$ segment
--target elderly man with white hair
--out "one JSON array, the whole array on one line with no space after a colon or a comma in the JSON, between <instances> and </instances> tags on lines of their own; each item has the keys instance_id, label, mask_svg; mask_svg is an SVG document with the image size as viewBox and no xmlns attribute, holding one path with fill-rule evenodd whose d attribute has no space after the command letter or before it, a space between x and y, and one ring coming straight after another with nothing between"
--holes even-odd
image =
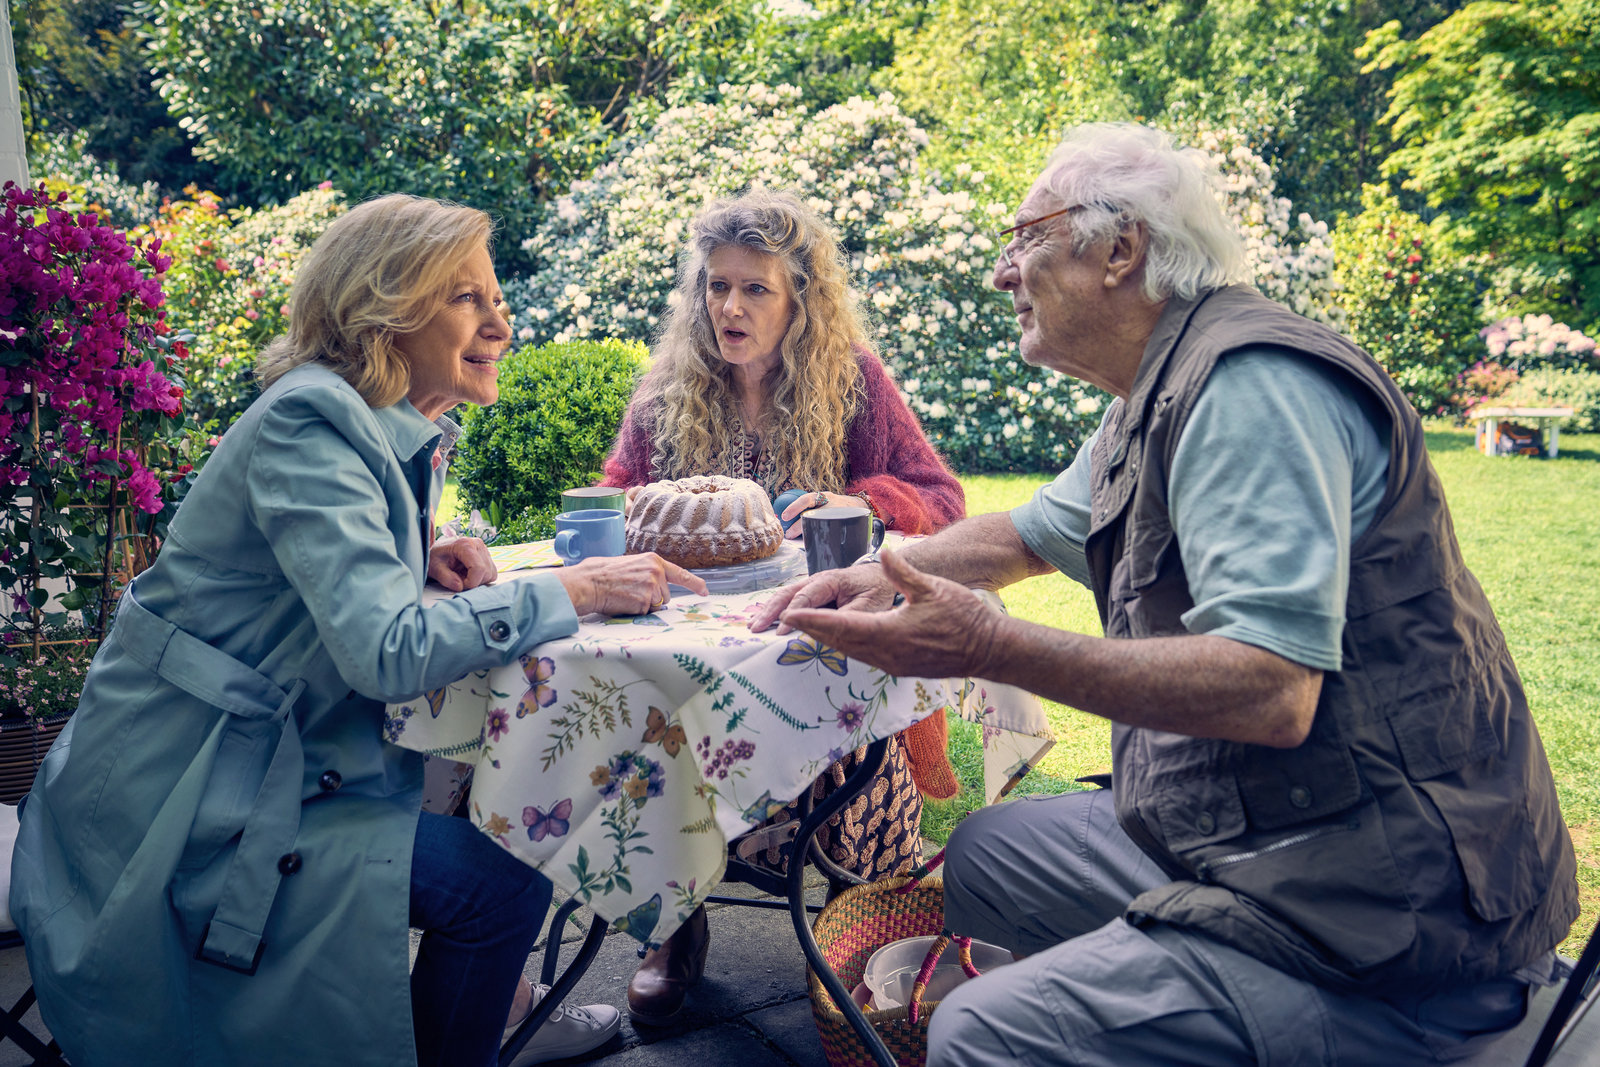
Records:
<instances>
[{"instance_id":1,"label":"elderly man with white hair","mask_svg":"<svg viewBox=\"0 0 1600 1067\"><path fill-rule=\"evenodd\" d=\"M1553 980L1557 946L1578 914L1574 854L1526 697L1489 602L1464 564L1417 416L1378 363L1342 337L1237 284L1241 244L1218 206L1204 157L1143 126L1093 124L1070 133L1022 204L993 278L1014 299L1024 359L1096 384L1117 397L1071 466L1015 511L974 517L871 564L821 574L773 599L751 626L783 622L896 675L970 675L1020 686L1113 722L1111 788L1022 800L975 812L951 836L945 878L947 928L1010 947L1025 958L959 988L932 1015L929 1064L1418 1063L1455 1058L1524 1017L1530 987ZM1094 590L1105 636L1069 633L992 612L973 593L1055 569Z\"/></svg>"}]
</instances>

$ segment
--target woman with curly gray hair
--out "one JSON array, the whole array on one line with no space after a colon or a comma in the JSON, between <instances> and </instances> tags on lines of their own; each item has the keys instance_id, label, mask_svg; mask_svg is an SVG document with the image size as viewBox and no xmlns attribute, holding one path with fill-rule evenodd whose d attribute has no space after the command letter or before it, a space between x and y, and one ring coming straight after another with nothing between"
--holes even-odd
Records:
<instances>
[{"instance_id":1,"label":"woman with curly gray hair","mask_svg":"<svg viewBox=\"0 0 1600 1067\"><path fill-rule=\"evenodd\" d=\"M964 516L963 490L924 436L880 359L868 349L861 309L836 237L819 216L791 192L754 191L710 204L694 221L666 322L605 467L604 485L631 488L662 479L709 473L754 479L776 500L790 536L799 536L803 511L831 505L865 506L892 528L911 535L933 532ZM817 839L837 864L870 879L904 871L919 863L921 798L917 788L936 796L954 795L954 782L944 751L942 717L903 734L874 784L845 809L840 826L824 827ZM647 955L629 988L630 1013L639 1023L660 1023L676 1013L703 969L709 935L702 907L662 946ZM776 829L796 818L792 805L737 843L738 860L782 871L793 835ZM812 788L817 800L841 784L860 751L834 764Z\"/></svg>"}]
</instances>

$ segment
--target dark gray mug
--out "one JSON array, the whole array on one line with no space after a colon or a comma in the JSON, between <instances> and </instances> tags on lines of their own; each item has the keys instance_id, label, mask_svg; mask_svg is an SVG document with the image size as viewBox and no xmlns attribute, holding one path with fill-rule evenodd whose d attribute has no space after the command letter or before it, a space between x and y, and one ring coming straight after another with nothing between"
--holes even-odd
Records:
<instances>
[{"instance_id":1,"label":"dark gray mug","mask_svg":"<svg viewBox=\"0 0 1600 1067\"><path fill-rule=\"evenodd\" d=\"M821 571L849 566L869 551L881 546L885 529L883 522L866 509L857 507L826 507L804 513L801 517L808 571L812 575Z\"/></svg>"}]
</instances>

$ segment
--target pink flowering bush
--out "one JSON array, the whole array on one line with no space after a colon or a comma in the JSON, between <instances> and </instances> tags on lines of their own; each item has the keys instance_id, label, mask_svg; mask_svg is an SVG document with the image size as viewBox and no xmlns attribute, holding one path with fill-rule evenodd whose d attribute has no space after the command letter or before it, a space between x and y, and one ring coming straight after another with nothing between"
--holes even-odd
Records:
<instances>
[{"instance_id":1,"label":"pink flowering bush","mask_svg":"<svg viewBox=\"0 0 1600 1067\"><path fill-rule=\"evenodd\" d=\"M168 265L156 242L144 247L93 214L63 211L64 195L6 184L0 242L0 589L9 599L0 615L0 629L34 636L69 612L89 605L102 588L108 559L115 574L148 547L143 542L161 533L157 521L182 474L176 449L182 425L183 382L176 369L184 348L167 337L161 276ZM51 596L45 585L53 580L67 587L48 614Z\"/></svg>"},{"instance_id":2,"label":"pink flowering bush","mask_svg":"<svg viewBox=\"0 0 1600 1067\"><path fill-rule=\"evenodd\" d=\"M1524 371L1537 367L1549 367L1580 370L1600 370L1600 361L1597 357L1596 341L1545 314L1530 314L1502 318L1479 332L1491 358Z\"/></svg>"}]
</instances>

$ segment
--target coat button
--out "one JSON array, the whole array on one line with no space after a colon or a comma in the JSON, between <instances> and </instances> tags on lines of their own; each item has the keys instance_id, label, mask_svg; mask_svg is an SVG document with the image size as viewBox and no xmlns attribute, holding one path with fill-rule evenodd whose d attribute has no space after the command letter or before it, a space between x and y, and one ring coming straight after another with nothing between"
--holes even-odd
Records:
<instances>
[{"instance_id":1,"label":"coat button","mask_svg":"<svg viewBox=\"0 0 1600 1067\"><path fill-rule=\"evenodd\" d=\"M342 777L339 772L330 769L322 773L319 778L319 786L325 792L334 792L342 786Z\"/></svg>"},{"instance_id":2,"label":"coat button","mask_svg":"<svg viewBox=\"0 0 1600 1067\"><path fill-rule=\"evenodd\" d=\"M302 856L297 852L289 852L280 857L277 865L279 873L284 876L294 875L302 868Z\"/></svg>"},{"instance_id":3,"label":"coat button","mask_svg":"<svg viewBox=\"0 0 1600 1067\"><path fill-rule=\"evenodd\" d=\"M496 620L488 627L488 634L493 641L500 642L507 640L510 634L510 628L507 623L502 620Z\"/></svg>"},{"instance_id":4,"label":"coat button","mask_svg":"<svg viewBox=\"0 0 1600 1067\"><path fill-rule=\"evenodd\" d=\"M1203 834L1209 835L1214 832L1216 825L1214 816L1208 812L1201 812L1196 820L1196 828Z\"/></svg>"},{"instance_id":5,"label":"coat button","mask_svg":"<svg viewBox=\"0 0 1600 1067\"><path fill-rule=\"evenodd\" d=\"M1312 798L1310 790L1303 786L1294 786L1289 792L1290 803L1297 808L1303 809L1310 806Z\"/></svg>"}]
</instances>

